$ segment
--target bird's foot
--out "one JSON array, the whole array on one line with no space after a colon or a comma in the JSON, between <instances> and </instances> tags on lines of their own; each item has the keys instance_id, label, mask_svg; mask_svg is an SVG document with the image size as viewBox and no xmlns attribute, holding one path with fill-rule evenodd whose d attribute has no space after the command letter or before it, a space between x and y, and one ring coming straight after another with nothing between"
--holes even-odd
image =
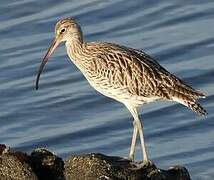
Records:
<instances>
[{"instance_id":1,"label":"bird's foot","mask_svg":"<svg viewBox=\"0 0 214 180\"><path fill-rule=\"evenodd\" d=\"M125 158L128 159L130 161L134 162L134 154L130 154L129 157Z\"/></svg>"},{"instance_id":2,"label":"bird's foot","mask_svg":"<svg viewBox=\"0 0 214 180\"><path fill-rule=\"evenodd\" d=\"M145 169L144 168L146 169L155 165L151 162L153 161L147 160L145 161L136 162L134 163L135 167L133 167L133 170Z\"/></svg>"}]
</instances>

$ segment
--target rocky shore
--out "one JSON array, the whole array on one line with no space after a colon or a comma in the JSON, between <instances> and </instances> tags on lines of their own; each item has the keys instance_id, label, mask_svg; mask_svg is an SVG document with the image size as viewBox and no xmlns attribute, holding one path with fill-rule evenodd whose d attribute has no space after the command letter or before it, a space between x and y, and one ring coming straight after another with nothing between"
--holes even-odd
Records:
<instances>
[{"instance_id":1,"label":"rocky shore","mask_svg":"<svg viewBox=\"0 0 214 180\"><path fill-rule=\"evenodd\" d=\"M178 165L170 167L168 170L163 170L158 168L151 162L144 163L140 162L132 162L128 160L121 157L107 156L102 154L96 153L87 154L83 155L72 155L68 157L65 161L61 158L54 154L48 150L43 148L38 148L32 151L33 152L29 155L23 152L13 151L7 146L2 144L0 147L0 180L69 180L190 180L190 176L186 168Z\"/></svg>"}]
</instances>

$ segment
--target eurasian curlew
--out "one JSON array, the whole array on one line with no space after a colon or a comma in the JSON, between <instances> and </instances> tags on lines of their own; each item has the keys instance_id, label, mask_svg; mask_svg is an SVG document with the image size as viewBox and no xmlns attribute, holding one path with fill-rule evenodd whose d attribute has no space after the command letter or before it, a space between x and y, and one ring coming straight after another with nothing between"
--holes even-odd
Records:
<instances>
[{"instance_id":1,"label":"eurasian curlew","mask_svg":"<svg viewBox=\"0 0 214 180\"><path fill-rule=\"evenodd\" d=\"M133 124L134 128L129 156L129 159L134 160L134 156L137 136L139 132L143 158L146 162L148 159L144 138L143 129L138 114L138 107L144 104L160 100L176 101L188 107L198 114L203 115L207 114L206 110L204 110L202 106L196 102L196 98L201 97L205 97L204 94L194 89L175 76L170 73L160 65L151 57L142 51L111 43L97 42L88 42L84 41L80 25L72 18L63 18L56 23L55 30L55 37L42 62L39 69L36 82L36 89L38 89L39 78L48 59L61 42L65 42L68 55L73 63L78 67L90 84L93 87L102 94L112 98L124 104L128 108L134 119Z\"/></svg>"}]
</instances>

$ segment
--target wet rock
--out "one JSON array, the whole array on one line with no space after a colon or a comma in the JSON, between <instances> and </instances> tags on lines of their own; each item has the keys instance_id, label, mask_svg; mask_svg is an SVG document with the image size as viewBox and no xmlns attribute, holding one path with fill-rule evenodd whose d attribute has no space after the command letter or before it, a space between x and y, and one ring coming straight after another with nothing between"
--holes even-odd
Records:
<instances>
[{"instance_id":1,"label":"wet rock","mask_svg":"<svg viewBox=\"0 0 214 180\"><path fill-rule=\"evenodd\" d=\"M63 175L64 169L64 163L62 159L46 149L42 148L36 148L31 154L28 161L31 166L38 177L39 179L50 180L64 180L64 173Z\"/></svg>"},{"instance_id":2,"label":"wet rock","mask_svg":"<svg viewBox=\"0 0 214 180\"><path fill-rule=\"evenodd\" d=\"M3 180L38 180L38 179L32 169L26 162L25 162L21 160L26 159L25 153L17 152L19 153L10 152L9 148L4 145L0 145L0 179Z\"/></svg>"},{"instance_id":3,"label":"wet rock","mask_svg":"<svg viewBox=\"0 0 214 180\"><path fill-rule=\"evenodd\" d=\"M163 170L158 168L151 162L144 163L140 162L132 162L126 159L119 157L108 156L100 154L73 155L68 158L64 163L62 159L46 149L42 148L36 148L29 156L25 153L21 152L13 151L8 147L4 145L0 145L0 180L45 180L113 180L191 180L188 172L185 168L180 166L176 166L172 167L167 170Z\"/></svg>"},{"instance_id":4,"label":"wet rock","mask_svg":"<svg viewBox=\"0 0 214 180\"><path fill-rule=\"evenodd\" d=\"M74 156L70 156L65 162L65 172L64 170L65 179L86 180L93 180L97 179L102 180L156 180L190 180L189 172L184 168L180 166L171 167L169 170L164 170L158 169L155 165L150 162L144 163L135 163L120 157L115 157L107 156L100 154L88 154L86 155Z\"/></svg>"}]
</instances>

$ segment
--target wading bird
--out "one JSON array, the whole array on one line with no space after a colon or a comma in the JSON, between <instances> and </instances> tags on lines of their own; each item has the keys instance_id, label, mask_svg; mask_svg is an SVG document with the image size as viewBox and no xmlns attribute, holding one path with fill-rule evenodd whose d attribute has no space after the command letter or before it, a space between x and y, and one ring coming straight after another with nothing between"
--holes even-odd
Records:
<instances>
[{"instance_id":1,"label":"wading bird","mask_svg":"<svg viewBox=\"0 0 214 180\"><path fill-rule=\"evenodd\" d=\"M97 91L106 96L114 99L124 104L133 116L133 133L129 157L130 160L134 160L136 141L139 133L141 143L142 155L144 161L148 160L146 148L144 140L143 127L139 118L138 111L138 107L144 104L156 101L163 100L175 101L188 107L199 115L203 115L207 114L206 110L201 105L196 102L196 98L201 97L205 97L204 94L194 89L175 76L170 73L151 57L142 51L115 44L102 42L88 42L84 41L82 31L80 25L72 18L63 18L56 23L55 30L55 37L41 64L37 75L36 84L36 88L37 90L40 76L48 59L61 42L65 42L67 53L72 62L76 65L88 81L90 85L96 89Z\"/></svg>"}]
</instances>

